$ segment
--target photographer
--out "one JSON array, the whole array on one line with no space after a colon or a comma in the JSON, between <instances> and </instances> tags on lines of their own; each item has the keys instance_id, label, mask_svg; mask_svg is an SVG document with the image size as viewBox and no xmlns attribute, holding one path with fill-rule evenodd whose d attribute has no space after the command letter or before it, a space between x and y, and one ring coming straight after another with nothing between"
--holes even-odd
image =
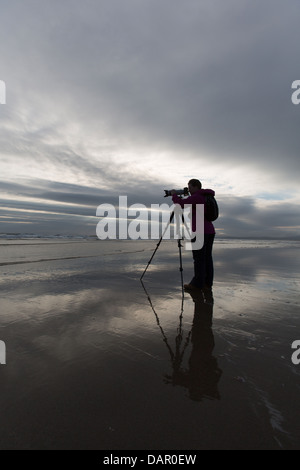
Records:
<instances>
[{"instance_id":1,"label":"photographer","mask_svg":"<svg viewBox=\"0 0 300 470\"><path fill-rule=\"evenodd\" d=\"M200 181L196 179L191 179L188 184L188 188L190 196L185 199L179 198L175 190L171 190L172 199L175 204L179 204L183 209L185 204L191 204L194 209L197 204L204 204L204 242L203 247L199 250L193 250L194 270L194 276L190 283L184 285L185 290L202 289L212 289L214 272L213 266L212 251L215 234L214 224L205 218L206 207L205 206L205 195L209 194L213 196L216 194L212 189L201 189L202 185ZM196 231L195 211L196 210L192 210L192 230Z\"/></svg>"}]
</instances>

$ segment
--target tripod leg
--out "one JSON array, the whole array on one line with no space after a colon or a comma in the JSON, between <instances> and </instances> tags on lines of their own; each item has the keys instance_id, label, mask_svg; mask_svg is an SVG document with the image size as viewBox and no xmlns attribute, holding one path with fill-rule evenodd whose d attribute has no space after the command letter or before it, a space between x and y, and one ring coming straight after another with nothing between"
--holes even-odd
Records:
<instances>
[{"instance_id":1,"label":"tripod leg","mask_svg":"<svg viewBox=\"0 0 300 470\"><path fill-rule=\"evenodd\" d=\"M166 227L152 255L142 275L140 278L140 280L142 280L148 268L151 263L154 256L159 247L164 236L167 230L169 225L172 221L174 216L174 211L173 211L170 216L168 223L166 226Z\"/></svg>"},{"instance_id":2,"label":"tripod leg","mask_svg":"<svg viewBox=\"0 0 300 470\"><path fill-rule=\"evenodd\" d=\"M178 241L179 255L180 265L179 269L181 274L181 278L182 292L184 295L183 279L183 275L182 258L182 254L181 247L182 249L181 240L180 238Z\"/></svg>"}]
</instances>

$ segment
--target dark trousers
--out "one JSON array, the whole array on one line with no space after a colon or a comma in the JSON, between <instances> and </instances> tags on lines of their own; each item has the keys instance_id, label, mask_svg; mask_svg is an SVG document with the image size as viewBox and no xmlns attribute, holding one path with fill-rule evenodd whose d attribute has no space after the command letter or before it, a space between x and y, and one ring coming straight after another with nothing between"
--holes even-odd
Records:
<instances>
[{"instance_id":1,"label":"dark trousers","mask_svg":"<svg viewBox=\"0 0 300 470\"><path fill-rule=\"evenodd\" d=\"M202 289L205 285L212 288L213 283L214 271L212 253L213 244L215 236L215 234L205 234L203 247L199 250L193 250L194 270L194 277L190 283L195 286Z\"/></svg>"}]
</instances>

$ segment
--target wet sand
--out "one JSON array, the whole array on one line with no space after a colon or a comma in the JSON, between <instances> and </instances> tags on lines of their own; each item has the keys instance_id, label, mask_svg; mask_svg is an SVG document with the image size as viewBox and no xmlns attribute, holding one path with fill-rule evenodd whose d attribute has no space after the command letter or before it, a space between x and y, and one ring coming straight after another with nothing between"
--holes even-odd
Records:
<instances>
[{"instance_id":1,"label":"wet sand","mask_svg":"<svg viewBox=\"0 0 300 470\"><path fill-rule=\"evenodd\" d=\"M0 285L1 289L0 338L6 345L6 365L0 365L0 410L1 416L0 449L198 450L207 449L300 449L299 405L300 367L292 363L292 342L300 338L299 293L299 246L296 242L218 241L214 247L215 277L213 296L182 294L177 243L163 241L141 283L139 279L153 252L156 242L109 241L19 240L0 240ZM188 282L192 275L191 253L183 251L183 281Z\"/></svg>"}]
</instances>

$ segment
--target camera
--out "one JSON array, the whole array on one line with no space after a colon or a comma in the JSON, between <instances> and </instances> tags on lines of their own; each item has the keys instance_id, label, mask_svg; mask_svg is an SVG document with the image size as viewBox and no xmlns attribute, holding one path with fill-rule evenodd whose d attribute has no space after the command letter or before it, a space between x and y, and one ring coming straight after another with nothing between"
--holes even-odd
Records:
<instances>
[{"instance_id":1,"label":"camera","mask_svg":"<svg viewBox=\"0 0 300 470\"><path fill-rule=\"evenodd\" d=\"M187 196L189 195L189 191L187 187L186 187L182 189L175 190L176 195L181 196ZM171 190L163 190L165 191L165 195L164 197L172 196L171 195Z\"/></svg>"}]
</instances>

